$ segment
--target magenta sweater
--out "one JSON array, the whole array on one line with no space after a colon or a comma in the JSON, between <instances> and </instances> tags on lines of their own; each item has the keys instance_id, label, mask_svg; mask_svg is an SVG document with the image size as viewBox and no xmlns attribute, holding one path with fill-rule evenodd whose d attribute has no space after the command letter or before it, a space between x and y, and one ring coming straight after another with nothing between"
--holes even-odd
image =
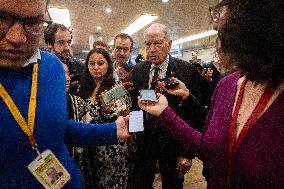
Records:
<instances>
[{"instance_id":1,"label":"magenta sweater","mask_svg":"<svg viewBox=\"0 0 284 189\"><path fill-rule=\"evenodd\" d=\"M208 182L207 188L212 189L219 189L228 188L227 176L228 148L229 124L232 116L232 112L237 86L237 82L241 73L233 73L219 82L212 99L212 105L207 118L206 127L203 133L198 132L189 126L183 121L168 107L161 113L160 118L164 125L172 136L177 140L183 144L184 148L194 154L208 165L210 178ZM282 92L269 108L255 123L243 140L237 152L236 159L233 169L233 188L238 189L284 189L284 92Z\"/></svg>"}]
</instances>

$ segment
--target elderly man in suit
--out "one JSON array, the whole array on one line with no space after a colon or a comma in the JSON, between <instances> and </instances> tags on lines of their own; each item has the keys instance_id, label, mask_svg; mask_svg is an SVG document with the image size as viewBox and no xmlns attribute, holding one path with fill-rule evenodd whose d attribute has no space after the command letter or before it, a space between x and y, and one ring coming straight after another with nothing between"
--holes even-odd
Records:
<instances>
[{"instance_id":1,"label":"elderly man in suit","mask_svg":"<svg viewBox=\"0 0 284 189\"><path fill-rule=\"evenodd\" d=\"M196 128L201 129L204 123L205 113L199 104L197 98L199 95L198 85L200 77L196 69L189 63L179 59L171 57L169 54L172 42L168 34L167 27L161 24L155 23L150 26L145 32L144 37L147 56L147 60L135 66L133 73L133 83L136 91L143 89L157 89L157 79L176 77L185 83L187 87L191 89L190 99L185 101L182 98L165 94L169 100L169 105L185 120ZM136 140L137 148L135 159L134 172L132 188L151 189L155 173L155 166L158 161L162 179L162 185L163 189L179 189L183 188L183 175L188 172L191 166L191 160L193 157L189 154L185 153L180 144L170 138L163 129L157 118L148 114L144 114L144 132L137 134Z\"/></svg>"}]
</instances>

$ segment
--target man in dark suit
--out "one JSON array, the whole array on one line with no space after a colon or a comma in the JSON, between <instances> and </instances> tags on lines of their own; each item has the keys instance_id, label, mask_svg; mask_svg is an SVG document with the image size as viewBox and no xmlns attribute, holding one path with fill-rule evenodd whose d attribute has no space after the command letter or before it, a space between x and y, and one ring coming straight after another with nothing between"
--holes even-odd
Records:
<instances>
[{"instance_id":1,"label":"man in dark suit","mask_svg":"<svg viewBox=\"0 0 284 189\"><path fill-rule=\"evenodd\" d=\"M182 119L198 129L203 127L205 117L205 113L199 104L196 96L199 96L198 87L200 76L195 67L185 61L174 58L168 54L172 43L168 34L166 26L159 24L152 24L145 32L144 36L147 56L148 60L136 65L133 72L133 82L135 90L148 89L155 87L154 78L159 77L159 79L175 77L184 82L191 92L189 100L183 102L182 98L166 94L170 107L174 109ZM144 132L137 134L136 139L137 150L135 157L134 174L131 188L140 189L151 189L155 174L155 167L158 160L162 180L162 185L163 189L179 189L183 188L183 175L188 172L191 166L191 156L184 151L179 144L168 136L164 130L157 117L146 114L144 116ZM138 101L133 98L133 102Z\"/></svg>"}]
</instances>

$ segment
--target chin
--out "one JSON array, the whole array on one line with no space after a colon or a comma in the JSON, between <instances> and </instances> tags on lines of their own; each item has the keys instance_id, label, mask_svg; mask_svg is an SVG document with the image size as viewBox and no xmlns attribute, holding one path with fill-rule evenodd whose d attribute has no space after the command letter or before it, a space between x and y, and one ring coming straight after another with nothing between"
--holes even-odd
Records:
<instances>
[{"instance_id":1,"label":"chin","mask_svg":"<svg viewBox=\"0 0 284 189\"><path fill-rule=\"evenodd\" d=\"M26 62L26 60L4 60L0 58L0 67L10 68L13 69L17 69L23 67Z\"/></svg>"}]
</instances>

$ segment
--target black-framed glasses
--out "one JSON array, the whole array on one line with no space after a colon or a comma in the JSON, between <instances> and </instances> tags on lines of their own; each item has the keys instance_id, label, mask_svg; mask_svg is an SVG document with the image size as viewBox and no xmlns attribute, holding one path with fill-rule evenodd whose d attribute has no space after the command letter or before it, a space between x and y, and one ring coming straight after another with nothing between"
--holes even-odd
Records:
<instances>
[{"instance_id":1,"label":"black-framed glasses","mask_svg":"<svg viewBox=\"0 0 284 189\"><path fill-rule=\"evenodd\" d=\"M26 33L31 35L38 36L44 33L44 27L47 26L52 23L52 21L48 21L37 17L30 17L24 18L17 16L11 14L6 12L0 11L0 38L2 38L16 22L20 22L23 26L24 29Z\"/></svg>"},{"instance_id":2,"label":"black-framed glasses","mask_svg":"<svg viewBox=\"0 0 284 189\"><path fill-rule=\"evenodd\" d=\"M213 7L209 7L209 11L210 15L212 21L216 23L219 21L221 8L228 5L232 3L232 1L228 0L224 0L218 4L217 5Z\"/></svg>"}]
</instances>

